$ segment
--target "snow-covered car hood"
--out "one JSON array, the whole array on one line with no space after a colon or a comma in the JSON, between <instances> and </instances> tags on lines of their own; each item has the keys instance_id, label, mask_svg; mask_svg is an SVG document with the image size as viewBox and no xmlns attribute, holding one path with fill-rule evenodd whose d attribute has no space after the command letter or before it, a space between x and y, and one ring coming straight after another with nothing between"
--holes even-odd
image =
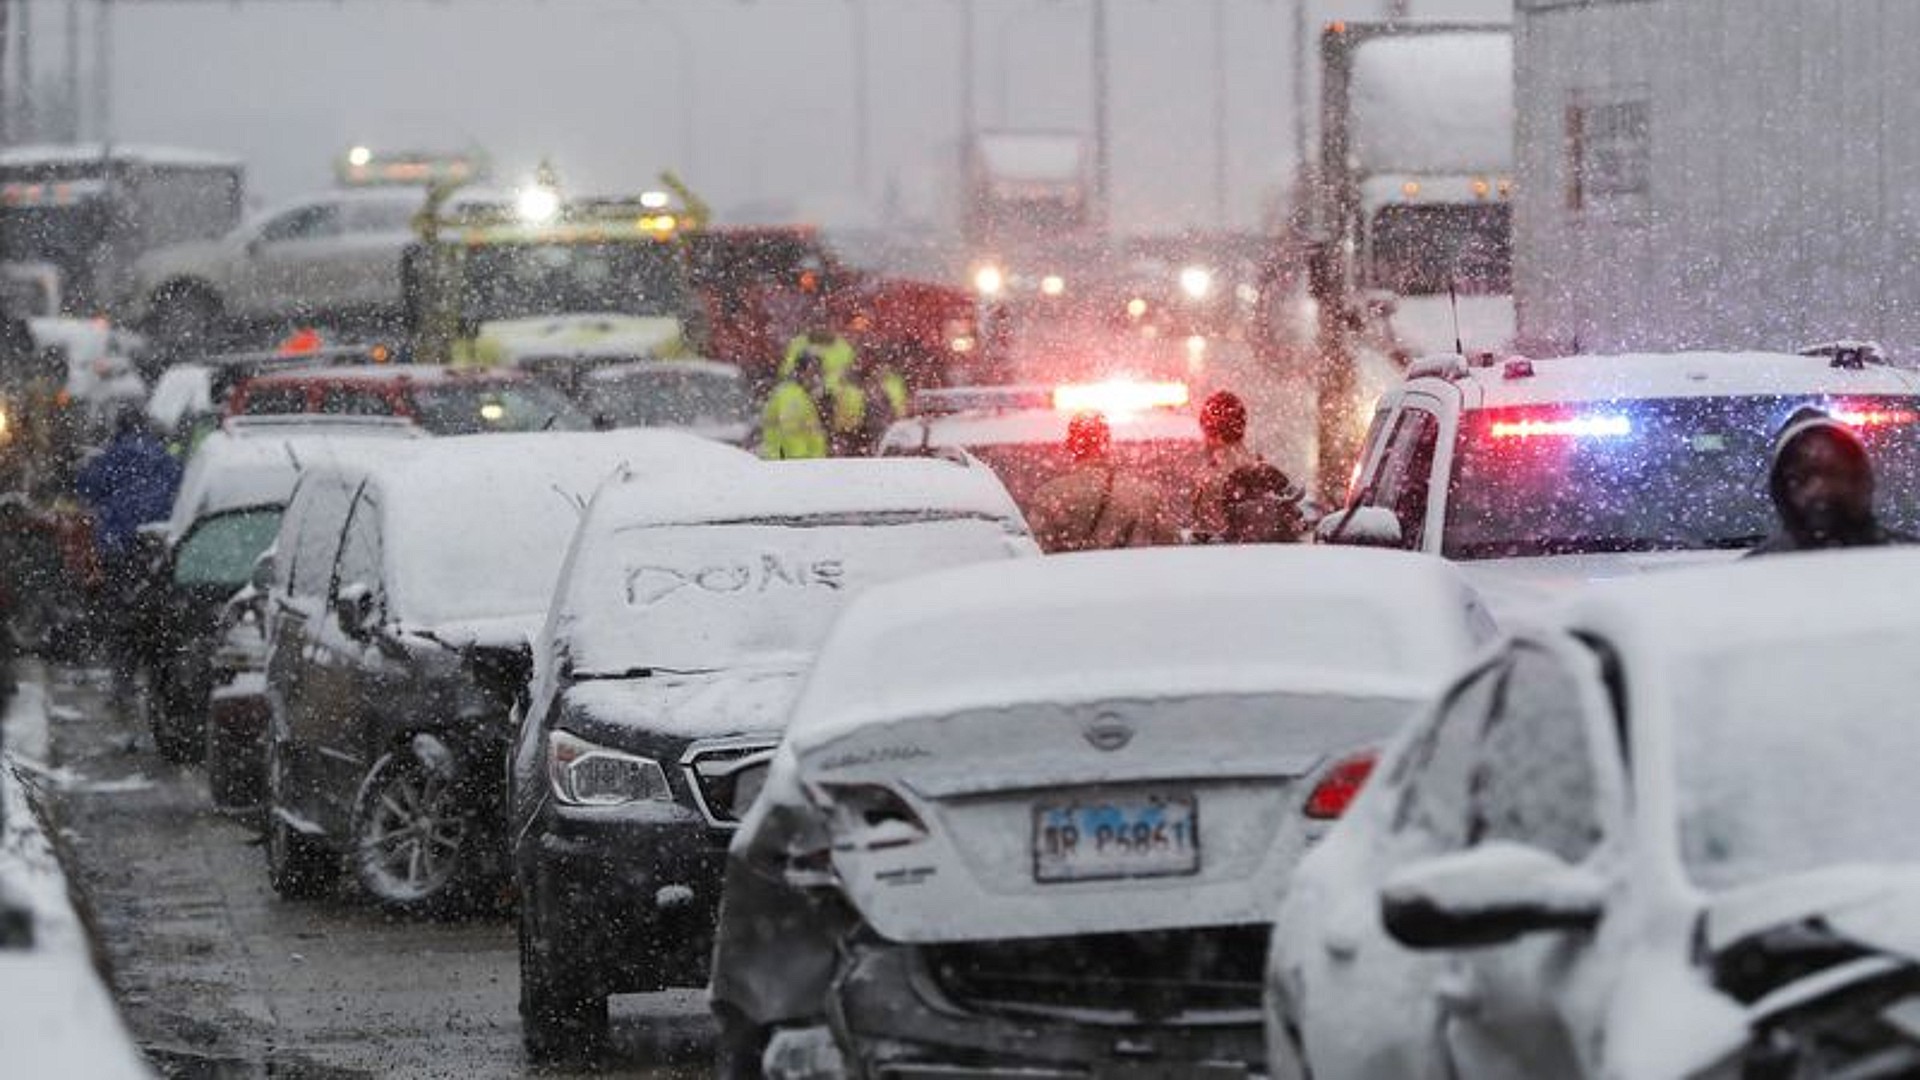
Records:
<instances>
[{"instance_id":1,"label":"snow-covered car hood","mask_svg":"<svg viewBox=\"0 0 1920 1080\"><path fill-rule=\"evenodd\" d=\"M1506 626L1513 619L1534 620L1574 597L1584 587L1612 580L1631 580L1643 574L1725 562L1739 557L1740 552L1714 550L1706 551L1668 551L1544 556L1456 562L1464 577L1478 592L1497 621Z\"/></svg>"},{"instance_id":2,"label":"snow-covered car hood","mask_svg":"<svg viewBox=\"0 0 1920 1080\"><path fill-rule=\"evenodd\" d=\"M582 710L603 723L643 726L651 733L693 740L734 735L776 733L784 726L790 705L799 690L803 666L783 663L698 674L658 674L647 677L576 682L564 692L565 708Z\"/></svg>"},{"instance_id":3,"label":"snow-covered car hood","mask_svg":"<svg viewBox=\"0 0 1920 1080\"><path fill-rule=\"evenodd\" d=\"M684 349L684 326L674 317L644 317L613 314L571 314L486 322L481 325L475 347L483 362L514 364L526 359L542 357L630 358L678 356Z\"/></svg>"},{"instance_id":4,"label":"snow-covered car hood","mask_svg":"<svg viewBox=\"0 0 1920 1080\"><path fill-rule=\"evenodd\" d=\"M1745 887L1715 896L1707 903L1705 928L1707 946L1715 953L1744 938L1772 928L1816 917L1836 934L1868 947L1920 962L1920 866L1844 866L1813 873L1794 875Z\"/></svg>"}]
</instances>

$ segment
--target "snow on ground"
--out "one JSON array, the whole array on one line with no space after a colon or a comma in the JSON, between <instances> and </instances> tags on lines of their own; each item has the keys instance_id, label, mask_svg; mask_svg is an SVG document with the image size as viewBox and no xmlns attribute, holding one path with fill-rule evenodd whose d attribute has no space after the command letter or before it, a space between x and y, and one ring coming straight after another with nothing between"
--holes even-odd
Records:
<instances>
[{"instance_id":1,"label":"snow on ground","mask_svg":"<svg viewBox=\"0 0 1920 1080\"><path fill-rule=\"evenodd\" d=\"M106 986L94 968L87 932L71 901L66 878L29 796L30 777L45 775L50 715L44 684L24 679L4 721L5 747L0 756L0 906L22 908L31 915L33 939L30 948L0 948L0 1048L4 1048L9 1076L146 1077L151 1075L122 1022Z\"/></svg>"}]
</instances>

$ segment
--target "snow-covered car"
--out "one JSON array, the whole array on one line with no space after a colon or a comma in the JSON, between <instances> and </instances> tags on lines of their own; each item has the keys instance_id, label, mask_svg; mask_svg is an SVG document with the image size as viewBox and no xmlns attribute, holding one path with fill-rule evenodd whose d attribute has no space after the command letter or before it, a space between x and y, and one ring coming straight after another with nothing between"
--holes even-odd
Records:
<instances>
[{"instance_id":1,"label":"snow-covered car","mask_svg":"<svg viewBox=\"0 0 1920 1080\"><path fill-rule=\"evenodd\" d=\"M222 746L209 763L209 771L230 765L229 754L256 759L264 728L244 732L217 732L206 727L210 697L219 681L212 661L225 637L228 599L251 580L256 560L272 543L304 460L391 455L396 440L420 436L419 428L396 420L314 417L312 423L252 424L237 422L207 435L187 464L164 535L163 550L139 597L140 654L147 677L147 715L161 756L177 762L200 760L210 741Z\"/></svg>"},{"instance_id":2,"label":"snow-covered car","mask_svg":"<svg viewBox=\"0 0 1920 1080\"><path fill-rule=\"evenodd\" d=\"M272 886L285 897L318 895L332 886L345 855L362 890L392 910L439 911L487 899L505 849L500 808L512 709L525 693L529 643L539 630L574 529L590 495L615 470L658 471L753 461L746 453L691 436L660 432L542 433L420 440L381 461L316 460L307 462L275 540L276 564L270 599L267 867Z\"/></svg>"},{"instance_id":3,"label":"snow-covered car","mask_svg":"<svg viewBox=\"0 0 1920 1080\"><path fill-rule=\"evenodd\" d=\"M728 843L759 788L805 670L838 611L867 587L952 565L1037 555L1024 520L990 470L951 462L842 460L765 463L718 478L687 475L609 485L595 500L575 542L535 655L535 682L512 762L510 819L520 903L521 1009L525 1047L535 1058L589 1053L607 1034L607 995L705 983Z\"/></svg>"},{"instance_id":4,"label":"snow-covered car","mask_svg":"<svg viewBox=\"0 0 1920 1080\"><path fill-rule=\"evenodd\" d=\"M314 319L395 318L401 313L401 261L414 236L410 221L424 207L424 196L418 189L338 190L300 200L264 213L217 240L191 242L150 252L135 263L130 320L166 346L204 346L233 325L264 325Z\"/></svg>"},{"instance_id":5,"label":"snow-covered car","mask_svg":"<svg viewBox=\"0 0 1920 1080\"><path fill-rule=\"evenodd\" d=\"M1205 463L1205 442L1196 416L1186 408L1189 391L1183 383L1118 381L1088 384L969 387L921 392L914 399L915 414L895 422L883 435L878 451L881 456L970 454L996 471L1019 506L1031 512L1036 491L1073 467L1066 446L1067 429L1075 412L1100 411L1108 417L1112 432L1112 458L1120 468L1151 480L1168 492L1187 491ZM1184 526L1187 506L1174 507Z\"/></svg>"},{"instance_id":6,"label":"snow-covered car","mask_svg":"<svg viewBox=\"0 0 1920 1080\"><path fill-rule=\"evenodd\" d=\"M1262 1068L1261 967L1272 911L1302 853L1331 825L1371 767L1374 754L1494 632L1460 573L1440 560L1397 553L1279 545L1096 553L949 571L874 591L851 607L824 645L763 790L732 848L712 989L736 1061L770 1038L769 1064L832 1036L845 1074L858 1077L977 1075L1103 1076L1149 1066L1157 1076L1244 1075Z\"/></svg>"},{"instance_id":7,"label":"snow-covered car","mask_svg":"<svg viewBox=\"0 0 1920 1080\"><path fill-rule=\"evenodd\" d=\"M1691 353L1527 359L1436 357L1416 362L1403 383L1380 398L1345 509L1321 519L1320 539L1402 547L1469 562L1468 574L1497 608L1510 613L1559 598L1583 582L1701 561L1720 561L1763 540L1776 526L1767 486L1771 443L1799 407L1818 406L1857 428L1876 461L1878 518L1897 531L1920 532L1920 375L1881 362L1868 349L1817 355Z\"/></svg>"},{"instance_id":8,"label":"snow-covered car","mask_svg":"<svg viewBox=\"0 0 1920 1080\"><path fill-rule=\"evenodd\" d=\"M1914 947L1920 864L1911 763L1920 750L1912 715L1920 678L1909 658L1920 643L1920 618L1900 583L1920 572L1920 553L1895 550L1768 557L1591 589L1574 610L1482 657L1392 748L1343 822L1302 864L1277 917L1267 975L1272 1077L1597 1077L1912 1076L1920 1066L1920 953Z\"/></svg>"},{"instance_id":9,"label":"snow-covered car","mask_svg":"<svg viewBox=\"0 0 1920 1080\"><path fill-rule=\"evenodd\" d=\"M741 370L732 364L703 360L651 360L597 367L581 373L572 383L572 397L598 427L662 427L683 430L744 446L753 430L753 406Z\"/></svg>"},{"instance_id":10,"label":"snow-covered car","mask_svg":"<svg viewBox=\"0 0 1920 1080\"><path fill-rule=\"evenodd\" d=\"M591 423L565 395L519 371L408 364L347 364L270 371L238 382L227 394L224 406L227 415L248 417L302 414L403 417L435 435L461 435L502 432L577 431L591 428Z\"/></svg>"}]
</instances>

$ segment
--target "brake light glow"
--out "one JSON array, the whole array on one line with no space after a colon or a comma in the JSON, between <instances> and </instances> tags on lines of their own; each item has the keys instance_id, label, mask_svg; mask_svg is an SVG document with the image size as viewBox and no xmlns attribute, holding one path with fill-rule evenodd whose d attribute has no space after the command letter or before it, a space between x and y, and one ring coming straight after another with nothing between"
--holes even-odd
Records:
<instances>
[{"instance_id":1,"label":"brake light glow","mask_svg":"<svg viewBox=\"0 0 1920 1080\"><path fill-rule=\"evenodd\" d=\"M1342 816L1359 793L1373 770L1377 760L1377 751L1370 749L1345 757L1328 770L1308 798L1303 811L1306 817L1316 820L1335 820Z\"/></svg>"},{"instance_id":2,"label":"brake light glow","mask_svg":"<svg viewBox=\"0 0 1920 1080\"><path fill-rule=\"evenodd\" d=\"M1058 411L1072 413L1097 412L1109 415L1126 415L1158 408L1178 408L1189 404L1190 396L1187 385L1180 382L1145 382L1128 379L1112 379L1100 383L1059 385L1053 390L1053 406Z\"/></svg>"},{"instance_id":3,"label":"brake light glow","mask_svg":"<svg viewBox=\"0 0 1920 1080\"><path fill-rule=\"evenodd\" d=\"M1920 421L1920 410L1843 406L1830 410L1831 417L1853 428L1871 428L1911 424Z\"/></svg>"},{"instance_id":4,"label":"brake light glow","mask_svg":"<svg viewBox=\"0 0 1920 1080\"><path fill-rule=\"evenodd\" d=\"M1551 419L1543 418L1530 418L1496 421L1490 425L1489 434L1493 439L1546 437L1575 438L1622 437L1632 435L1632 424L1625 416L1587 416Z\"/></svg>"}]
</instances>

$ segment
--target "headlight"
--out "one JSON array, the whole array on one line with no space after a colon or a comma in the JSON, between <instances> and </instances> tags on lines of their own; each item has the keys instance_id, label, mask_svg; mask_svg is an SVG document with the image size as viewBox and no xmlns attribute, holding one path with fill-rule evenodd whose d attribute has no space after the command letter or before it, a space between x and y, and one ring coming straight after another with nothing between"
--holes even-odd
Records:
<instances>
[{"instance_id":1,"label":"headlight","mask_svg":"<svg viewBox=\"0 0 1920 1080\"><path fill-rule=\"evenodd\" d=\"M1179 272L1179 284L1183 292L1191 299L1196 301L1206 299L1211 292L1213 285L1213 275L1210 269L1202 266L1188 266Z\"/></svg>"},{"instance_id":2,"label":"headlight","mask_svg":"<svg viewBox=\"0 0 1920 1080\"><path fill-rule=\"evenodd\" d=\"M998 266L986 265L976 269L973 280L975 288L982 296L990 298L997 297L1006 285L1005 274Z\"/></svg>"},{"instance_id":3,"label":"headlight","mask_svg":"<svg viewBox=\"0 0 1920 1080\"><path fill-rule=\"evenodd\" d=\"M547 753L549 780L556 798L564 804L578 806L612 806L644 801L671 801L672 797L663 768L654 760L606 748L557 729L549 736Z\"/></svg>"}]
</instances>

